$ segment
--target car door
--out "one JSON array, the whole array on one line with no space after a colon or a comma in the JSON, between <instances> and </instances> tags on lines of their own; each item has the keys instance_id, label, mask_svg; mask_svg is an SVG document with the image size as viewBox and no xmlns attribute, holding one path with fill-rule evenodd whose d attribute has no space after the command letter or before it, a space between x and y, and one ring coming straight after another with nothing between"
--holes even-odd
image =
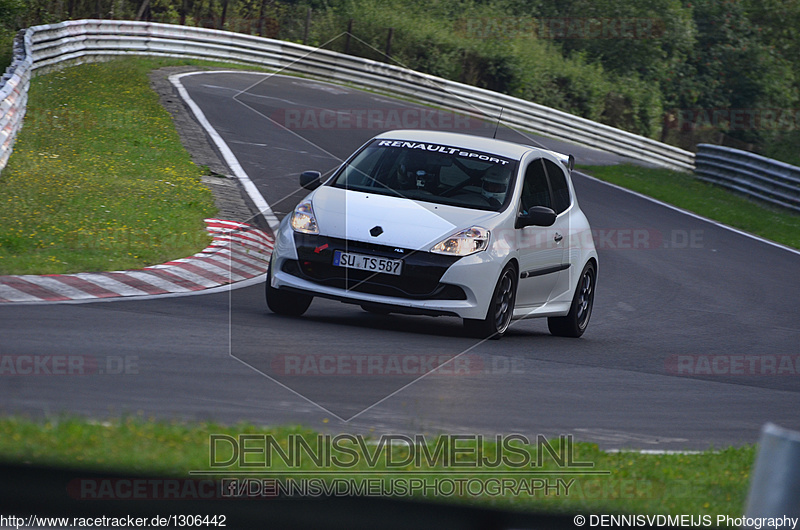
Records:
<instances>
[{"instance_id":1,"label":"car door","mask_svg":"<svg viewBox=\"0 0 800 530\"><path fill-rule=\"evenodd\" d=\"M567 181L566 169L560 164L545 159L548 178L553 201L553 209L557 215L556 221L551 228L554 238L559 238L558 245L562 250L561 270L558 274L555 284L547 300L551 300L560 296L570 289L570 274L577 274L581 271L571 271L570 266L570 255L571 243L570 238L574 235L570 225L572 214L572 199Z\"/></svg>"},{"instance_id":2,"label":"car door","mask_svg":"<svg viewBox=\"0 0 800 530\"><path fill-rule=\"evenodd\" d=\"M517 294L516 308L535 307L545 303L556 285L565 260L565 243L569 236L567 228L567 215L560 215L552 227L530 226L516 229L516 234L520 272ZM530 162L525 170L521 197L518 212L524 212L535 206L543 206L554 210L555 202L547 174L558 168L552 161L543 158L539 158Z\"/></svg>"}]
</instances>

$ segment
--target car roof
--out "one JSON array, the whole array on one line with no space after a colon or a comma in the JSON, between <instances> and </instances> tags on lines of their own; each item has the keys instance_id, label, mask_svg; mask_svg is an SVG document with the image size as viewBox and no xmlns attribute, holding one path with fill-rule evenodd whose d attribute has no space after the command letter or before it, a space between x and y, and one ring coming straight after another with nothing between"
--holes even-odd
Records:
<instances>
[{"instance_id":1,"label":"car roof","mask_svg":"<svg viewBox=\"0 0 800 530\"><path fill-rule=\"evenodd\" d=\"M395 130L382 133L375 139L388 139L432 143L486 152L518 160L531 150L549 154L558 158L560 154L548 150L507 141L459 133L424 130Z\"/></svg>"}]
</instances>

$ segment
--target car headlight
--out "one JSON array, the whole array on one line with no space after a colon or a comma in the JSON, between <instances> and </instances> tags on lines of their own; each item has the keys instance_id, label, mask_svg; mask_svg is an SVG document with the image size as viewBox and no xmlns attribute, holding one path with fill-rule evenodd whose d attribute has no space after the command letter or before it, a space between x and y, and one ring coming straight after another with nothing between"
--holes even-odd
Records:
<instances>
[{"instance_id":1,"label":"car headlight","mask_svg":"<svg viewBox=\"0 0 800 530\"><path fill-rule=\"evenodd\" d=\"M313 210L311 200L303 200L297 205L292 214L290 224L295 231L310 234L319 234L319 231L316 219Z\"/></svg>"},{"instance_id":2,"label":"car headlight","mask_svg":"<svg viewBox=\"0 0 800 530\"><path fill-rule=\"evenodd\" d=\"M441 254L460 256L465 256L487 249L490 232L483 227L473 226L450 236L441 241L431 248L431 252Z\"/></svg>"}]
</instances>

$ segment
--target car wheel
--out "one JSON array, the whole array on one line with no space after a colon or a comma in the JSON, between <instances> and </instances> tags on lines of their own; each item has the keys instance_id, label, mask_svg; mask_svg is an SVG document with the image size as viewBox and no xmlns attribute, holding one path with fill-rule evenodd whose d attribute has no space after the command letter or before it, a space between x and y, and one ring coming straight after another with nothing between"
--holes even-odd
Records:
<instances>
[{"instance_id":1,"label":"car wheel","mask_svg":"<svg viewBox=\"0 0 800 530\"><path fill-rule=\"evenodd\" d=\"M566 337L580 337L587 328L592 311L596 279L596 271L593 263L588 263L583 270L578 282L569 313L563 317L548 317L548 327L552 335Z\"/></svg>"},{"instance_id":2,"label":"car wheel","mask_svg":"<svg viewBox=\"0 0 800 530\"><path fill-rule=\"evenodd\" d=\"M497 339L501 338L508 328L512 318L516 294L517 280L518 275L514 267L510 265L503 270L498 280L489 305L486 318L482 320L464 319L464 327L473 336L477 338L486 338Z\"/></svg>"},{"instance_id":3,"label":"car wheel","mask_svg":"<svg viewBox=\"0 0 800 530\"><path fill-rule=\"evenodd\" d=\"M313 300L313 296L299 293L272 288L270 279L271 279L272 260L270 262L267 275L266 288L266 301L270 310L276 314L290 316L299 316L305 313Z\"/></svg>"}]
</instances>

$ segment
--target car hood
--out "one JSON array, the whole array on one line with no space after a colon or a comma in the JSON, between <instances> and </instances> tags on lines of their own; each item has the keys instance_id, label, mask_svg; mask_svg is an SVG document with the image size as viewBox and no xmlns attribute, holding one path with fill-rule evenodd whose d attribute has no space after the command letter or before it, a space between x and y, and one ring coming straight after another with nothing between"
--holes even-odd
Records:
<instances>
[{"instance_id":1,"label":"car hood","mask_svg":"<svg viewBox=\"0 0 800 530\"><path fill-rule=\"evenodd\" d=\"M424 251L459 229L477 225L489 228L486 223L498 213L430 203L402 198L342 189L323 185L311 195L313 209L321 234L332 237ZM375 236L369 232L376 227L380 228L379 235Z\"/></svg>"}]
</instances>

